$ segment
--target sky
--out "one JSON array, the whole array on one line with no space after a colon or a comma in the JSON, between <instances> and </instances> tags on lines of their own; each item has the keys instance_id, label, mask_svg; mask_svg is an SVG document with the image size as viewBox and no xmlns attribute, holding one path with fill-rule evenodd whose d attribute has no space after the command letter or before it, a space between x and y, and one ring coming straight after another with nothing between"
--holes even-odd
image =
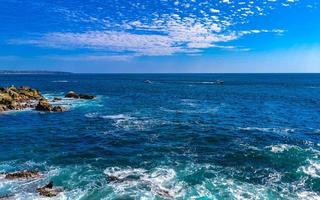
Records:
<instances>
[{"instance_id":1,"label":"sky","mask_svg":"<svg viewBox=\"0 0 320 200\"><path fill-rule=\"evenodd\" d=\"M85 0L0 0L0 70L46 70L88 73L264 73L294 73L299 72L320 73L320 0L314 0Z\"/></svg>"}]
</instances>

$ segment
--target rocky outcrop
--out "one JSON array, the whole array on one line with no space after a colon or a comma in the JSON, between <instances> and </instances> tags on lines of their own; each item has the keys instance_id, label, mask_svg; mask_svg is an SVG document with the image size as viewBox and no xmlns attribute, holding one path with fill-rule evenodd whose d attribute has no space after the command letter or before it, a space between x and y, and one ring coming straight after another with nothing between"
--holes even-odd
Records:
<instances>
[{"instance_id":1,"label":"rocky outcrop","mask_svg":"<svg viewBox=\"0 0 320 200\"><path fill-rule=\"evenodd\" d=\"M95 97L94 95L84 94L77 94L76 92L72 91L68 92L65 96L67 98L71 98L80 99L78 98L83 99L89 99L87 100L91 99L94 99Z\"/></svg>"},{"instance_id":2,"label":"rocky outcrop","mask_svg":"<svg viewBox=\"0 0 320 200\"><path fill-rule=\"evenodd\" d=\"M5 174L5 179L11 180L18 179L26 179L39 178L41 175L39 171L19 171L17 172Z\"/></svg>"},{"instance_id":3,"label":"rocky outcrop","mask_svg":"<svg viewBox=\"0 0 320 200\"><path fill-rule=\"evenodd\" d=\"M40 188L37 188L37 192L42 196L48 197L52 197L56 196L64 190L62 188L54 187L52 180L51 182L50 182L46 185Z\"/></svg>"},{"instance_id":4,"label":"rocky outcrop","mask_svg":"<svg viewBox=\"0 0 320 200\"><path fill-rule=\"evenodd\" d=\"M40 100L35 108L37 111L41 111L48 112L52 111L53 107L47 100Z\"/></svg>"},{"instance_id":5,"label":"rocky outcrop","mask_svg":"<svg viewBox=\"0 0 320 200\"><path fill-rule=\"evenodd\" d=\"M29 87L23 86L19 88L12 86L10 87L0 87L0 112L8 111L13 110L21 110L25 109L30 108L43 112L61 112L66 111L64 107L59 105L54 107L51 103L56 102L63 100L59 97L55 97L51 102L46 99L38 90ZM95 98L95 95L85 94L77 94L76 92L70 91L64 96L67 98L79 99L83 99L90 100Z\"/></svg>"},{"instance_id":6,"label":"rocky outcrop","mask_svg":"<svg viewBox=\"0 0 320 200\"><path fill-rule=\"evenodd\" d=\"M41 99L43 100L40 100L35 108L37 111L48 112L61 112L65 111L64 107L60 106L53 106L45 99Z\"/></svg>"},{"instance_id":7,"label":"rocky outcrop","mask_svg":"<svg viewBox=\"0 0 320 200\"><path fill-rule=\"evenodd\" d=\"M1 87L0 90L0 112L11 110L19 110L27 108L31 108L34 107L36 102L43 97L39 91L38 90L23 86L24 87L17 88L13 86L9 87L5 88Z\"/></svg>"},{"instance_id":8,"label":"rocky outcrop","mask_svg":"<svg viewBox=\"0 0 320 200\"><path fill-rule=\"evenodd\" d=\"M9 87L0 87L0 112L8 111L13 110L21 110L29 108L34 108L39 111L43 111L48 112L50 111L55 112L61 112L65 110L63 107L59 106L55 106L55 107L50 104L47 99L44 98L38 90L29 87L23 86L18 88L13 86Z\"/></svg>"},{"instance_id":9,"label":"rocky outcrop","mask_svg":"<svg viewBox=\"0 0 320 200\"><path fill-rule=\"evenodd\" d=\"M65 96L65 98L73 98L77 99L81 97L76 93L72 91L68 92Z\"/></svg>"}]
</instances>

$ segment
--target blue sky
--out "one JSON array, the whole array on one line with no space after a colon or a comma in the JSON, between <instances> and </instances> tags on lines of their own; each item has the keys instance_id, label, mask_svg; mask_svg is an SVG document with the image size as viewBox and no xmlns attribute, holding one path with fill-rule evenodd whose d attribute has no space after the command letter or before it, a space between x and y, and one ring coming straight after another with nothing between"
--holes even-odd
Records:
<instances>
[{"instance_id":1,"label":"blue sky","mask_svg":"<svg viewBox=\"0 0 320 200\"><path fill-rule=\"evenodd\" d=\"M0 0L0 69L27 70L50 70L82 72L228 72L320 72L320 2L316 0L178 0L75 0L71 1L61 0Z\"/></svg>"}]
</instances>

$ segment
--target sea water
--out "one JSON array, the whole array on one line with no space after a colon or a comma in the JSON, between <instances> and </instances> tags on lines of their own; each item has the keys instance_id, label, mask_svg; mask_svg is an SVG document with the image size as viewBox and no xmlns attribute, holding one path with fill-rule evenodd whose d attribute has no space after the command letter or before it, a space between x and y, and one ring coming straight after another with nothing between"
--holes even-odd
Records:
<instances>
[{"instance_id":1,"label":"sea water","mask_svg":"<svg viewBox=\"0 0 320 200\"><path fill-rule=\"evenodd\" d=\"M13 195L12 199L42 199L34 190L52 180L56 186L64 187L64 192L51 199L86 199L90 200L107 199L282 199L320 199L320 74L69 74L67 75L0 75L0 86L20 86L25 85L37 88L48 98L61 97L70 90L82 93L94 94L98 97L93 100L75 100L63 99L60 103L69 109L62 113L43 113L30 110L0 114L0 173L14 172L20 170L40 170L43 174L42 178L34 180L5 180L4 175L0 175L0 196ZM110 176L117 177L120 181L109 181ZM224 80L224 84L215 84L217 79Z\"/></svg>"}]
</instances>

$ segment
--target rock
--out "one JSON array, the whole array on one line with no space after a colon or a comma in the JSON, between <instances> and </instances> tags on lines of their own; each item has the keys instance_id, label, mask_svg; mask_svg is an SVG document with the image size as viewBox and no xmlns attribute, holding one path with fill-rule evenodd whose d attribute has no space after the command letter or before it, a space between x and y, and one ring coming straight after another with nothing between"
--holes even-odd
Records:
<instances>
[{"instance_id":1,"label":"rock","mask_svg":"<svg viewBox=\"0 0 320 200\"><path fill-rule=\"evenodd\" d=\"M0 200L7 200L14 199L14 195L11 194L8 194L0 196Z\"/></svg>"},{"instance_id":2,"label":"rock","mask_svg":"<svg viewBox=\"0 0 320 200\"><path fill-rule=\"evenodd\" d=\"M53 107L52 111L55 112L64 112L65 110L65 108L61 106L57 106Z\"/></svg>"},{"instance_id":3,"label":"rock","mask_svg":"<svg viewBox=\"0 0 320 200\"><path fill-rule=\"evenodd\" d=\"M61 101L63 99L59 97L54 97L53 101L56 102L57 101Z\"/></svg>"},{"instance_id":4,"label":"rock","mask_svg":"<svg viewBox=\"0 0 320 200\"><path fill-rule=\"evenodd\" d=\"M78 94L72 91L68 92L65 96L67 98L76 98L76 99L80 98Z\"/></svg>"},{"instance_id":5,"label":"rock","mask_svg":"<svg viewBox=\"0 0 320 200\"><path fill-rule=\"evenodd\" d=\"M16 179L27 179L40 177L41 175L39 171L17 171L19 172L9 173L5 175L5 179L11 180Z\"/></svg>"},{"instance_id":6,"label":"rock","mask_svg":"<svg viewBox=\"0 0 320 200\"><path fill-rule=\"evenodd\" d=\"M111 175L110 175L107 177L109 183L110 182L120 182L123 180L119 178L119 177Z\"/></svg>"},{"instance_id":7,"label":"rock","mask_svg":"<svg viewBox=\"0 0 320 200\"><path fill-rule=\"evenodd\" d=\"M40 100L35 108L37 111L48 112L61 112L65 111L65 108L61 106L52 106L47 100L43 99L41 100Z\"/></svg>"},{"instance_id":8,"label":"rock","mask_svg":"<svg viewBox=\"0 0 320 200\"><path fill-rule=\"evenodd\" d=\"M18 88L12 86L7 88L1 87L0 90L0 112L11 110L19 110L27 108L35 107L37 101L44 98L40 93L38 90L27 87L26 86Z\"/></svg>"},{"instance_id":9,"label":"rock","mask_svg":"<svg viewBox=\"0 0 320 200\"><path fill-rule=\"evenodd\" d=\"M0 112L3 112L8 110L9 109L5 106L0 104Z\"/></svg>"},{"instance_id":10,"label":"rock","mask_svg":"<svg viewBox=\"0 0 320 200\"><path fill-rule=\"evenodd\" d=\"M53 183L51 180L48 184L40 188L37 188L37 192L42 196L48 197L52 197L56 196L64 190L61 188L54 187Z\"/></svg>"},{"instance_id":11,"label":"rock","mask_svg":"<svg viewBox=\"0 0 320 200\"><path fill-rule=\"evenodd\" d=\"M79 94L79 97L82 99L88 99L89 100L90 99L94 99L96 97L94 95L84 94Z\"/></svg>"},{"instance_id":12,"label":"rock","mask_svg":"<svg viewBox=\"0 0 320 200\"><path fill-rule=\"evenodd\" d=\"M155 190L158 195L169 199L173 199L173 196L171 196L169 191L165 189L163 189L159 187L158 186L156 190L155 188Z\"/></svg>"},{"instance_id":13,"label":"rock","mask_svg":"<svg viewBox=\"0 0 320 200\"><path fill-rule=\"evenodd\" d=\"M85 99L89 99L87 100L91 99L94 99L95 97L94 95L84 94L78 94L75 92L71 91L69 92L64 96L67 98L71 98L80 99L78 98Z\"/></svg>"},{"instance_id":14,"label":"rock","mask_svg":"<svg viewBox=\"0 0 320 200\"><path fill-rule=\"evenodd\" d=\"M49 112L53 110L53 106L46 100L40 100L35 108L38 112L39 111Z\"/></svg>"}]
</instances>

